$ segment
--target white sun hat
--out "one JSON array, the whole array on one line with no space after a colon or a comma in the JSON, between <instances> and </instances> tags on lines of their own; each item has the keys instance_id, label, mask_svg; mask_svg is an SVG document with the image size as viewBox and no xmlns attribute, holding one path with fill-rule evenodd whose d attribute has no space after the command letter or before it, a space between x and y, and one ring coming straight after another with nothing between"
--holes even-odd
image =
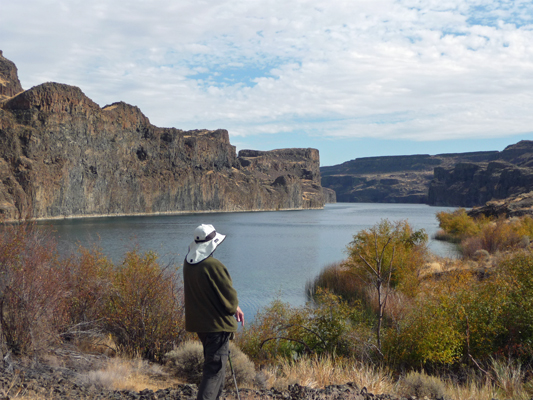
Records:
<instances>
[{"instance_id":1,"label":"white sun hat","mask_svg":"<svg viewBox=\"0 0 533 400\"><path fill-rule=\"evenodd\" d=\"M210 256L227 236L217 233L213 225L206 224L202 224L195 229L193 234L194 240L189 246L188 252L185 260L190 264L196 264L204 260Z\"/></svg>"}]
</instances>

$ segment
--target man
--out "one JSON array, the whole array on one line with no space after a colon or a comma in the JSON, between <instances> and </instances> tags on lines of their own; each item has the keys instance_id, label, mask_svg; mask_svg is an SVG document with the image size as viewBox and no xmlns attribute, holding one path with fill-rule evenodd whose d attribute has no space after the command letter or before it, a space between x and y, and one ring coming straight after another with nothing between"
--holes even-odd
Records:
<instances>
[{"instance_id":1,"label":"man","mask_svg":"<svg viewBox=\"0 0 533 400\"><path fill-rule=\"evenodd\" d=\"M232 285L232 280L225 266L211 255L226 237L216 231L212 225L201 224L194 231L194 241L190 244L184 263L183 274L184 278L186 331L196 332L203 345L204 355L203 377L199 388L197 400L214 400L219 398L224 385L226 367L229 351L229 340L237 330L237 321L244 325L244 315L238 304L237 294Z\"/></svg>"}]
</instances>

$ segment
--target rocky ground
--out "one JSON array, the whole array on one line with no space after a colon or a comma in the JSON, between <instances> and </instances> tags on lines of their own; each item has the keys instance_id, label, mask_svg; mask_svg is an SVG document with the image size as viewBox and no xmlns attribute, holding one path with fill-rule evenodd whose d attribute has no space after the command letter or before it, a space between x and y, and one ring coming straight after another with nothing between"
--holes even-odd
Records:
<instances>
[{"instance_id":1,"label":"rocky ground","mask_svg":"<svg viewBox=\"0 0 533 400\"><path fill-rule=\"evenodd\" d=\"M0 361L0 400L17 399L26 400L57 399L114 399L119 400L134 399L145 400L196 399L197 385L169 383L170 387L164 389L154 390L147 389L139 391L129 390L112 390L87 379L87 371L93 368L97 368L102 362L103 355L91 355L70 351L62 351L53 357L54 362L44 359L22 360L9 357L4 358L3 366ZM396 397L388 395L376 395L367 392L366 388L360 388L351 382L344 385L334 385L321 389L312 389L295 384L282 391L272 389L257 391L243 388L239 392L240 399L271 399L275 400L308 399L377 400L381 399L400 400ZM233 390L224 391L222 398L230 400L237 399L237 393ZM62 362L57 362L59 356Z\"/></svg>"},{"instance_id":2,"label":"rocky ground","mask_svg":"<svg viewBox=\"0 0 533 400\"><path fill-rule=\"evenodd\" d=\"M518 194L502 200L496 200L488 202L483 206L475 207L467 213L472 217L476 217L483 215L490 217L504 217L508 218L515 217L519 217L527 215L533 216L533 191L526 193Z\"/></svg>"}]
</instances>

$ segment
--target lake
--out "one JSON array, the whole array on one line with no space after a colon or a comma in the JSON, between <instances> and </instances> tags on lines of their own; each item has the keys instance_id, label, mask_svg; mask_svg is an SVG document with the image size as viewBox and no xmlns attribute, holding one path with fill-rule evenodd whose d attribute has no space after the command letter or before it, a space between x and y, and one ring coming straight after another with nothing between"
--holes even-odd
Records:
<instances>
[{"instance_id":1,"label":"lake","mask_svg":"<svg viewBox=\"0 0 533 400\"><path fill-rule=\"evenodd\" d=\"M203 223L214 225L217 231L228 236L215 252L215 256L227 266L239 295L240 305L247 319L251 319L260 308L277 299L296 305L305 304L305 283L312 279L327 265L346 258L345 248L359 230L371 227L382 219L393 221L406 220L416 229L425 229L430 237L439 229L435 214L441 210L449 211L455 208L407 204L328 203L323 210L226 213L203 213L172 215L54 220L40 223L53 226L61 252L75 251L78 242L87 247L96 242L105 254L116 262L120 261L125 252L137 246L142 250L153 250L159 254L163 263L174 262L181 266L195 227ZM444 256L455 256L453 245L430 239L429 246L433 253Z\"/></svg>"}]
</instances>

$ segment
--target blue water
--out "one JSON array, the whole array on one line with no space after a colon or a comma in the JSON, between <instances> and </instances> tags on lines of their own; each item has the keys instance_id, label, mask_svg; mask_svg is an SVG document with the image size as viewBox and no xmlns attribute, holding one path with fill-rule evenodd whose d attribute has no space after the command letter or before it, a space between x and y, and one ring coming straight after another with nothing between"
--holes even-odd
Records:
<instances>
[{"instance_id":1,"label":"blue water","mask_svg":"<svg viewBox=\"0 0 533 400\"><path fill-rule=\"evenodd\" d=\"M74 250L79 243L86 247L96 243L108 257L118 262L127 251L137 246L142 250L153 250L159 254L163 263L174 262L181 266L195 227L203 223L213 224L219 233L228 235L214 255L227 266L239 295L240 304L247 318L252 318L260 308L277 298L297 306L305 303L305 283L313 278L327 265L344 259L346 247L358 231L372 226L382 219L393 221L406 220L416 229L425 229L430 237L438 230L438 223L435 217L437 212L451 208L404 204L339 203L326 205L323 210L229 213L204 213L169 216L147 216L61 220L43 223L53 226L62 252ZM430 239L429 246L434 253L444 256L455 256L454 246Z\"/></svg>"}]
</instances>

